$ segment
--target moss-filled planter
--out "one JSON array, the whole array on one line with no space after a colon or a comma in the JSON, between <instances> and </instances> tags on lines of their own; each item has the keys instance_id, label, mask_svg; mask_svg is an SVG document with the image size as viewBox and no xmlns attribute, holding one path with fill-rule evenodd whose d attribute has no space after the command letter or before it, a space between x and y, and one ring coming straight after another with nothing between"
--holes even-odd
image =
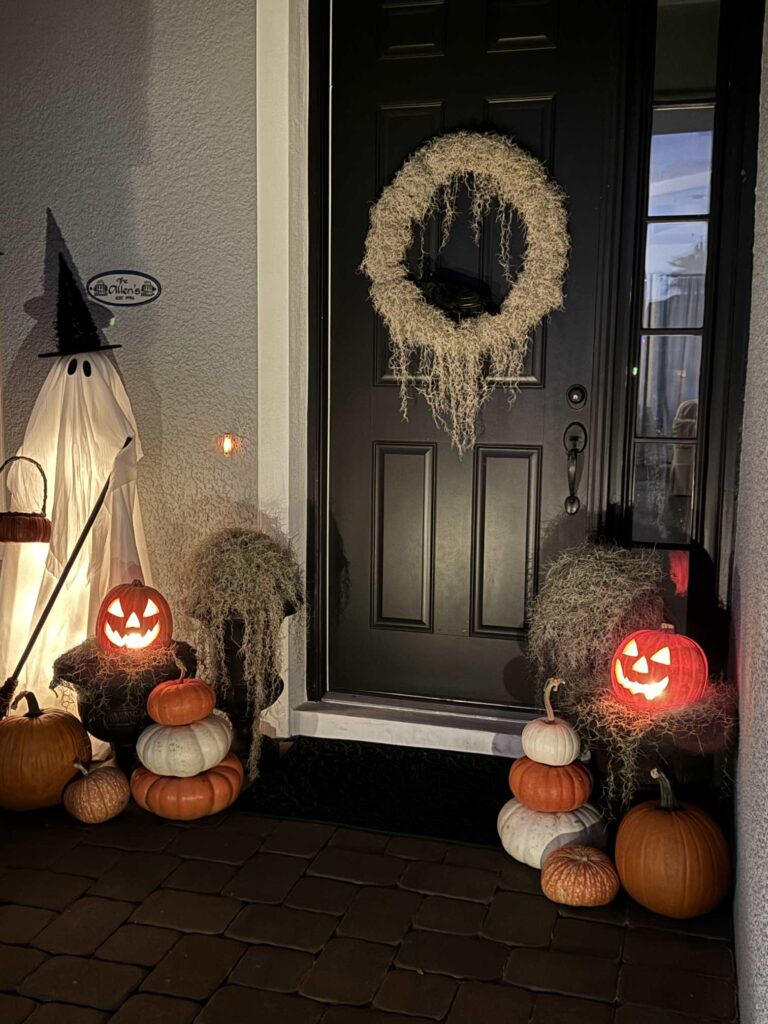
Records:
<instances>
[{"instance_id":1,"label":"moss-filled planter","mask_svg":"<svg viewBox=\"0 0 768 1024\"><path fill-rule=\"evenodd\" d=\"M257 776L260 744L259 713L275 701L282 688L280 677L283 653L283 619L301 608L304 602L303 582L300 569L288 540L275 538L257 530L237 528L218 531L203 541L189 554L182 577L182 608L197 624L196 641L205 677L216 691L218 706L229 713L236 728L251 727L247 769L251 780Z\"/></svg>"},{"instance_id":2,"label":"moss-filled planter","mask_svg":"<svg viewBox=\"0 0 768 1024\"><path fill-rule=\"evenodd\" d=\"M233 725L233 750L245 759L249 756L255 716L276 702L284 689L284 683L280 675L274 675L264 681L262 702L256 709L249 697L244 668L243 646L244 624L241 619L229 619L225 626L224 647L224 667L222 675L227 682L220 689L217 699L217 706L227 713ZM296 609L290 609L285 615L293 614Z\"/></svg>"},{"instance_id":3,"label":"moss-filled planter","mask_svg":"<svg viewBox=\"0 0 768 1024\"><path fill-rule=\"evenodd\" d=\"M101 650L92 637L58 658L54 664L53 689L63 686L75 693L79 715L91 735L117 746L134 746L140 732L150 721L146 711L146 703L149 692L158 683L179 677L181 664L189 676L194 676L197 669L196 651L183 641L174 641L170 646L156 651L134 652L112 656Z\"/></svg>"}]
</instances>

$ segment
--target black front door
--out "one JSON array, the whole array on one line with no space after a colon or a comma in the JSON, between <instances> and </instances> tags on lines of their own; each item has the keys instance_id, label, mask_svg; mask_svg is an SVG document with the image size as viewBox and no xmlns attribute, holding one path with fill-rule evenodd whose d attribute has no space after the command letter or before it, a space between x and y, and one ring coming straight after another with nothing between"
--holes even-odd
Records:
<instances>
[{"instance_id":1,"label":"black front door","mask_svg":"<svg viewBox=\"0 0 768 1024\"><path fill-rule=\"evenodd\" d=\"M333 0L330 235L330 323L327 512L328 545L327 688L336 691L526 707L535 702L525 656L526 621L542 567L558 551L582 540L602 515L600 482L606 473L606 442L600 435L607 378L615 146L622 46L621 4L605 0L393 2ZM474 450L460 459L420 397L410 401L407 422L400 415L398 389L389 371L387 331L372 309L360 267L370 207L407 157L428 138L460 128L501 132L541 160L567 193L571 250L564 309L536 330L515 401L499 389L484 408ZM495 255L497 237L489 220L478 247L464 218L458 218L442 252L433 244L426 258L437 273L481 282L499 302L507 289ZM568 516L567 435L575 422L587 442L576 469L580 511Z\"/></svg>"}]
</instances>

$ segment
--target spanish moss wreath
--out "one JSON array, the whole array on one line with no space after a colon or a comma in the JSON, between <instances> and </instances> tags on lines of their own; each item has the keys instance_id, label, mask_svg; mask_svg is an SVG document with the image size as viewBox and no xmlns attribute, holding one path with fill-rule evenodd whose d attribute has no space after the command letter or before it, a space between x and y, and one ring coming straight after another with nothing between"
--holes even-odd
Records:
<instances>
[{"instance_id":1,"label":"spanish moss wreath","mask_svg":"<svg viewBox=\"0 0 768 1024\"><path fill-rule=\"evenodd\" d=\"M447 430L460 456L474 445L478 413L499 379L513 382L520 377L531 333L546 315L563 306L563 280L567 268L569 244L563 192L549 179L542 164L504 136L462 131L434 139L409 158L372 209L362 268L370 280L370 295L374 306L389 330L392 351L391 368L400 385L401 410L405 418L408 385L426 398L437 426ZM407 258L418 232L423 240L426 224L435 213L442 216L442 249L449 236L462 186L469 192L471 228L478 245L482 221L495 204L500 230L499 260L510 288L498 311L456 321L430 303L409 270ZM526 244L523 266L515 276L511 267L510 240L515 215L519 216Z\"/></svg>"}]
</instances>

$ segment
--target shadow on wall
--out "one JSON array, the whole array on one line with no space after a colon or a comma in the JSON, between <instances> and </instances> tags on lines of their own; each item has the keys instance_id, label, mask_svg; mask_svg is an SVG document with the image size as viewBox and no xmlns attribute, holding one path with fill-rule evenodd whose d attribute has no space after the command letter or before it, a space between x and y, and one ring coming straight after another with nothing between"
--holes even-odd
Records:
<instances>
[{"instance_id":1,"label":"shadow on wall","mask_svg":"<svg viewBox=\"0 0 768 1024\"><path fill-rule=\"evenodd\" d=\"M24 311L36 322L18 349L9 369L9 380L13 381L23 376L34 376L41 388L51 364L37 361L40 353L55 351L59 270L59 256L63 258L69 268L82 295L86 294L78 269L52 211L47 208L46 216L45 254L42 281L42 294L27 301L24 305ZM100 344L106 347L109 343L102 332L109 326L112 316L108 308L86 300L87 306L100 338Z\"/></svg>"},{"instance_id":2,"label":"shadow on wall","mask_svg":"<svg viewBox=\"0 0 768 1024\"><path fill-rule=\"evenodd\" d=\"M71 269L76 270L56 220L49 214L46 230L42 295L36 275L41 253L36 243L46 208L53 208L84 268L119 252L126 260L135 258L132 170L146 157L148 72L150 52L150 0L117 0L103 7L84 0L52 5L48 0L26 0L5 23L0 40L0 136L4 141L3 171L0 177L0 222L3 226L0 266L4 350L3 363L5 447L10 451L17 447L48 368L36 354L54 349L57 251L62 251ZM28 334L24 312L36 321ZM94 319L100 329L110 320L107 310L104 319Z\"/></svg>"}]
</instances>

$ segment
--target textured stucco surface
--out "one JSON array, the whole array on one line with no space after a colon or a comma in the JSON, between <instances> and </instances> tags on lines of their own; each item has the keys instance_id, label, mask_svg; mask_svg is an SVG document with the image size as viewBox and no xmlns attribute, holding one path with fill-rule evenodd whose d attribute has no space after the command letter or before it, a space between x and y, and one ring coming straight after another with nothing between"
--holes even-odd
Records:
<instances>
[{"instance_id":1,"label":"textured stucco surface","mask_svg":"<svg viewBox=\"0 0 768 1024\"><path fill-rule=\"evenodd\" d=\"M737 784L737 888L735 917L741 1017L743 1024L766 1024L768 1020L768 844L768 594L768 449L765 432L768 415L768 100L766 89L768 64L764 40L754 252L751 322L743 428L734 583L735 646L740 692L740 742Z\"/></svg>"},{"instance_id":2,"label":"textured stucco surface","mask_svg":"<svg viewBox=\"0 0 768 1024\"><path fill-rule=\"evenodd\" d=\"M160 279L164 291L157 303L119 312L107 338L124 346L116 355L137 419L145 452L139 483L155 582L174 597L176 561L189 544L216 525L252 521L257 507L256 110L256 5L253 0L78 0L2 0L3 28L0 38L0 133L3 143L0 179L0 324L3 450L10 453L20 440L30 409L49 366L36 353L52 346L50 322L32 317L41 294L47 206L51 208L83 280L98 272L123 267L145 270ZM227 461L215 451L214 437L227 429L244 436L247 445L238 457Z\"/></svg>"}]
</instances>

